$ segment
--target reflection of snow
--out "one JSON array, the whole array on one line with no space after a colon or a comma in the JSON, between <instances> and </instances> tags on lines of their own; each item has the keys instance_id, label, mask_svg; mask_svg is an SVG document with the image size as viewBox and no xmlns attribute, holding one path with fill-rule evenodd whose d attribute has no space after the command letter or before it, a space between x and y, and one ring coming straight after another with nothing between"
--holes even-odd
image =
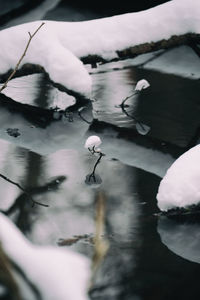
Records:
<instances>
[{"instance_id":1,"label":"reflection of snow","mask_svg":"<svg viewBox=\"0 0 200 300\"><path fill-rule=\"evenodd\" d=\"M83 146L86 138L85 136L88 129L88 124L79 119L65 124L61 122L56 122L52 124L44 130L40 128L28 126L27 122L10 114L5 112L1 114L0 123L1 127L0 134L1 139L7 140L18 146L24 147L42 155L53 153L61 149L73 149L81 152L85 152ZM167 170L175 160L170 154L163 153L160 151L146 148L135 143L127 141L122 138L118 138L116 133L107 131L108 132L99 135L104 142L102 146L102 152L106 154L106 158L115 158L128 165L137 167L157 175L163 177ZM11 117L13 127L19 128L19 132L21 133L20 137L16 138L11 137L6 133L6 129L10 124ZM79 134L77 139L77 133Z\"/></svg>"},{"instance_id":2,"label":"reflection of snow","mask_svg":"<svg viewBox=\"0 0 200 300\"><path fill-rule=\"evenodd\" d=\"M71 96L64 92L59 91L59 90L51 85L48 80L44 80L44 74L33 74L12 79L8 84L7 88L1 92L2 93L18 102L32 105L36 106L40 106L44 107L45 105L49 107L57 107L60 109L65 109L69 106L75 104L75 98ZM45 99L47 99L47 103L45 103ZM38 97L39 99L41 101L38 101Z\"/></svg>"},{"instance_id":3,"label":"reflection of snow","mask_svg":"<svg viewBox=\"0 0 200 300\"><path fill-rule=\"evenodd\" d=\"M37 218L33 225L30 239L39 244L54 244L61 238L65 239L72 238L76 235L94 235L95 227L94 221L96 212L95 209L95 198L98 192L102 191L105 196L106 219L105 228L106 239L108 239L110 244L110 248L102 265L98 273L97 280L97 289L106 286L105 295L105 299L118 299L118 297L114 297L119 291L123 287L119 284L123 278L129 276L135 267L136 253L135 251L138 239L139 231L139 222L140 206L138 205L139 195L137 192L137 174L138 170L127 166L117 161L102 160L98 167L98 171L102 178L102 183L98 191L87 186L84 182L85 176L96 158L85 151L83 155L73 151L63 150L45 157L45 172L49 178L63 174L66 175L67 179L56 193L43 194L37 199L50 204L50 207L46 210L38 208L37 213ZM85 253L91 256L93 252L93 246L87 241L83 239L70 247Z\"/></svg>"},{"instance_id":4,"label":"reflection of snow","mask_svg":"<svg viewBox=\"0 0 200 300\"><path fill-rule=\"evenodd\" d=\"M44 300L53 300L57 299L62 300L71 299L84 300L88 299L86 294L90 271L89 270L89 263L86 258L76 253L70 251L58 249L55 247L43 247L35 246L28 241L7 217L1 214L0 215L0 239L4 250L10 259L16 263L25 273L25 274L29 279L39 290ZM27 299L26 294L23 299Z\"/></svg>"},{"instance_id":5,"label":"reflection of snow","mask_svg":"<svg viewBox=\"0 0 200 300\"><path fill-rule=\"evenodd\" d=\"M181 224L169 219L165 218L160 218L158 222L158 227L157 229L162 241L171 251L187 260L198 263L200 263L200 225L192 223L190 224L184 223L186 224Z\"/></svg>"},{"instance_id":6,"label":"reflection of snow","mask_svg":"<svg viewBox=\"0 0 200 300\"><path fill-rule=\"evenodd\" d=\"M156 70L167 73L174 74L192 79L199 79L200 77L200 62L199 58L190 47L186 46L181 46L166 52L162 55L148 63L143 67L146 69L151 69Z\"/></svg>"},{"instance_id":7,"label":"reflection of snow","mask_svg":"<svg viewBox=\"0 0 200 300\"><path fill-rule=\"evenodd\" d=\"M185 207L189 205L196 204L200 203L200 184L199 186L200 178L200 170L199 166L200 160L200 145L197 145L179 157L169 169L160 184L157 196L158 206L161 210L165 211L172 208L177 207Z\"/></svg>"},{"instance_id":8,"label":"reflection of snow","mask_svg":"<svg viewBox=\"0 0 200 300\"><path fill-rule=\"evenodd\" d=\"M200 62L198 57L194 51L188 46L180 46L167 51L161 50L150 53L140 55L133 59L129 59L122 61L114 62L106 64L100 65L95 69L93 69L88 66L87 67L90 73L106 72L115 68L117 69L121 69L133 66L145 69L154 70L165 73L174 74L179 76L188 78L192 79L196 79L200 78Z\"/></svg>"}]
</instances>

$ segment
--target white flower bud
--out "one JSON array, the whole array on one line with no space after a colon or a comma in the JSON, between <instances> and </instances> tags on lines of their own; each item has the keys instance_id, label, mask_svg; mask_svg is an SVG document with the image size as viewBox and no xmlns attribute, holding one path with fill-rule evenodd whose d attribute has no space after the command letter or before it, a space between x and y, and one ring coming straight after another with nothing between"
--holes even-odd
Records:
<instances>
[{"instance_id":1,"label":"white flower bud","mask_svg":"<svg viewBox=\"0 0 200 300\"><path fill-rule=\"evenodd\" d=\"M139 81L138 81L135 88L135 91L142 91L140 90L145 89L149 87L150 85L148 81L144 79L143 79Z\"/></svg>"},{"instance_id":2,"label":"white flower bud","mask_svg":"<svg viewBox=\"0 0 200 300\"><path fill-rule=\"evenodd\" d=\"M94 147L95 151L97 146L98 147L102 142L101 139L97 136L92 136L88 137L85 143L84 147L88 149L88 148L92 150Z\"/></svg>"}]
</instances>

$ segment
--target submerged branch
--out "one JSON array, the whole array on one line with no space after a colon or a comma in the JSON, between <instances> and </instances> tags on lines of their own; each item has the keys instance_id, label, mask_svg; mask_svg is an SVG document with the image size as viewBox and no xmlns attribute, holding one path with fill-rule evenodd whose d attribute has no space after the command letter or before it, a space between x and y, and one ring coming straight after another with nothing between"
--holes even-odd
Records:
<instances>
[{"instance_id":1,"label":"submerged branch","mask_svg":"<svg viewBox=\"0 0 200 300\"><path fill-rule=\"evenodd\" d=\"M50 206L36 201L31 197L31 196L19 183L15 182L7 177L0 173L0 177L7 181L8 182L16 186L25 193L32 202L33 207L36 204L44 207L48 207Z\"/></svg>"}]
</instances>

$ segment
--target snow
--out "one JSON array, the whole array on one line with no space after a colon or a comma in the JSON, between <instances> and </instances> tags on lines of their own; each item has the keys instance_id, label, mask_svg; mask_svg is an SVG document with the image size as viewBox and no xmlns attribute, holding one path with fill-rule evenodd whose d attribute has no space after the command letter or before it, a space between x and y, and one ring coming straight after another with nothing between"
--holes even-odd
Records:
<instances>
[{"instance_id":1,"label":"snow","mask_svg":"<svg viewBox=\"0 0 200 300\"><path fill-rule=\"evenodd\" d=\"M200 201L200 184L199 186L200 178L200 170L199 166L200 162L200 145L197 145L186 152L177 159L168 170L166 174L162 180L160 184L157 196L158 206L162 211L166 211L173 208L179 207L186 207L190 205L198 204Z\"/></svg>"},{"instance_id":2,"label":"snow","mask_svg":"<svg viewBox=\"0 0 200 300\"><path fill-rule=\"evenodd\" d=\"M99 55L106 59L112 59L118 57L117 50L121 50L133 46L154 41L154 42L169 38L174 35L181 35L190 32L199 33L200 29L199 14L200 16L200 2L197 0L190 1L186 0L180 1L171 1L164 4L142 12L132 13L95 20L80 22L63 22L47 21L34 38L22 63L29 63L38 64L44 67L49 74L52 80L63 85L69 89L77 92L85 96L90 96L92 83L89 75L79 58L91 55ZM33 33L40 25L42 21L27 23L6 29L0 32L1 45L0 54L0 72L3 73L14 67L21 56L28 41L28 32Z\"/></svg>"},{"instance_id":3,"label":"snow","mask_svg":"<svg viewBox=\"0 0 200 300\"><path fill-rule=\"evenodd\" d=\"M71 299L84 300L88 299L87 295L87 286L90 273L88 260L83 256L68 250L59 249L55 247L45 246L36 246L30 243L7 217L0 213L0 240L4 250L10 259L16 263L25 273L28 278L39 290L44 300L53 300L57 299L62 300Z\"/></svg>"},{"instance_id":4,"label":"snow","mask_svg":"<svg viewBox=\"0 0 200 300\"><path fill-rule=\"evenodd\" d=\"M88 149L92 150L94 146L95 151L97 147L102 143L101 139L97 136L93 135L95 136L89 136L86 141L84 147Z\"/></svg>"},{"instance_id":5,"label":"snow","mask_svg":"<svg viewBox=\"0 0 200 300\"><path fill-rule=\"evenodd\" d=\"M135 90L136 91L142 91L140 90L145 89L149 87L150 85L148 81L144 79L140 80L139 80L136 85Z\"/></svg>"}]
</instances>

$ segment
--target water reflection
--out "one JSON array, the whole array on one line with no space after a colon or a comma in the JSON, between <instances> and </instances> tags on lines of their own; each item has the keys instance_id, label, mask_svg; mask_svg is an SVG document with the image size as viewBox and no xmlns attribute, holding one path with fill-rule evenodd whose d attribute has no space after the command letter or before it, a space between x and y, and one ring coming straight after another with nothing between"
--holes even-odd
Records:
<instances>
[{"instance_id":1,"label":"water reflection","mask_svg":"<svg viewBox=\"0 0 200 300\"><path fill-rule=\"evenodd\" d=\"M168 248L172 252L183 258L193 262L200 263L200 254L199 256L200 248L200 225L197 223L187 223L181 224L175 221L168 219L164 218L160 218L158 224L158 233L160 234L161 240Z\"/></svg>"},{"instance_id":2,"label":"water reflection","mask_svg":"<svg viewBox=\"0 0 200 300\"><path fill-rule=\"evenodd\" d=\"M182 147L186 147L192 142L196 142L193 140L199 129L199 95L200 89L198 81L183 78L173 75L163 74L155 71L145 70L141 68L129 67L129 68L121 66L122 69L110 71L108 66L108 72L101 73L101 67L99 67L99 73L95 72L93 75L94 89L94 95L97 100L93 105L94 109L94 117L101 121L113 124L120 127L131 128L135 128L134 122L122 113L122 111L115 107L120 104L124 98L132 94L136 82L143 78L148 80L151 86L138 95L130 99L127 103L129 105L128 112L141 122L148 125L151 129L148 136Z\"/></svg>"},{"instance_id":3,"label":"water reflection","mask_svg":"<svg viewBox=\"0 0 200 300\"><path fill-rule=\"evenodd\" d=\"M178 155L185 150L174 146L167 146L161 142L166 141L185 148L191 140L199 123L198 114L198 101L195 94L191 97L189 92L185 93L185 88L198 90L197 83L171 76L132 68L91 75L94 80L94 95L97 100L83 110L84 117L90 120L94 118L105 122L101 127L95 119L91 124L85 123L76 110L73 114L73 122L58 120L50 123L45 129L35 126L17 113L13 114L4 108L0 107L0 146L1 150L0 161L0 173L19 183L30 192L35 201L49 205L49 208L38 205L34 206L18 187L0 179L0 209L6 210L26 234L30 240L37 244L58 246L60 239L74 241L67 246L92 258L94 249L93 239L95 232L95 203L98 192L104 194L106 203L105 236L111 246L98 272L91 290L91 299L126 299L155 299L174 299L174 290L180 289L180 296L184 299L184 289L179 284L189 280L195 267L185 259L198 262L198 244L193 241L198 239L198 225L183 226L158 223L158 231L167 247L183 257L182 259L168 250L160 240L157 230L157 220L152 216L156 211L156 195L160 179ZM44 107L70 105L74 104L74 98L66 99L64 94L51 86L46 78L38 74L12 82L13 88L7 89L10 96L19 101L24 98L32 104ZM147 78L152 87L130 101L127 109L141 121L151 126L151 132L145 137L138 135L135 129L135 124L131 118L128 119L116 105L120 104L123 98L132 93L135 82L142 78ZM85 185L85 176L91 173L97 158L84 149L85 139L91 134L98 135L102 141L102 150L106 155L98 166L97 172L103 181L98 187ZM11 125L19 130L20 135L16 138L7 134L7 130ZM185 251L185 239L191 247ZM187 273L182 274L182 268L187 269ZM200 274L200 269L195 269L196 274ZM178 272L178 281L173 277ZM171 89L164 94L170 84ZM195 294L198 289L198 285L194 288ZM193 240L191 232L196 234ZM19 83L20 88L14 88ZM190 234L191 240L186 239ZM158 79L161 84L157 86ZM170 116L167 112L169 107Z\"/></svg>"},{"instance_id":4,"label":"water reflection","mask_svg":"<svg viewBox=\"0 0 200 300\"><path fill-rule=\"evenodd\" d=\"M12 79L9 83L7 87L2 93L18 102L31 105L38 106L44 108L59 107L60 109L64 109L71 105L75 104L75 98L65 93L60 91L51 84L47 75L43 73L42 74L34 74Z\"/></svg>"},{"instance_id":5,"label":"water reflection","mask_svg":"<svg viewBox=\"0 0 200 300\"><path fill-rule=\"evenodd\" d=\"M73 149L81 152L85 152L84 146L87 136L92 134L91 129L89 132L89 125L81 119L78 113L73 113L73 122L60 120L61 121L56 120L53 122L45 129L33 125L25 119L19 114L15 113L11 113L4 108L0 108L0 138L18 146L24 147L32 151L42 155L53 153L60 149ZM167 169L172 163L177 155L177 153L173 151L173 155L166 153L166 147L157 147L156 143L148 142L143 139L139 141L139 145L132 141L130 137L127 141L127 134L124 138L115 128L110 128L106 125L105 129L101 129L101 134L97 134L102 137L103 145L102 151L106 154L106 158L116 158L127 164L141 168L162 176L164 175ZM7 129L11 127L18 129L20 135L16 138L8 134ZM83 111L89 119L90 107ZM138 142L137 135L134 139L134 141ZM178 155L181 154L179 150Z\"/></svg>"},{"instance_id":6,"label":"water reflection","mask_svg":"<svg viewBox=\"0 0 200 300\"><path fill-rule=\"evenodd\" d=\"M94 236L94 229L95 201L97 190L89 187L85 184L85 176L92 167L96 158L89 153L81 154L73 150L61 150L47 156L40 156L21 148L21 152L16 146L12 162L13 169L17 167L19 158L22 172L14 176L11 170L5 174L18 181L27 188L41 186L53 178L57 178L62 175L66 177L66 180L62 182L58 189L54 190L49 189L44 193L36 193L33 195L34 199L39 202L48 203L49 208L37 206L31 211L30 205L28 210L22 209L24 225L18 224L34 243L46 245L49 244L57 244L60 238L72 238L78 235L85 235ZM138 233L138 217L140 213L140 208L138 205L138 195L135 191L135 183L134 178L135 168L126 166L115 160L111 161L103 159L98 167L98 173L101 175L102 183L98 190L104 192L106 199L106 213L105 234L110 242L110 248L105 261L98 273L92 293L96 295L103 289L103 294L111 299L118 299L124 289L123 280L134 267L135 262L134 254L137 247ZM76 243L71 247L92 257L93 249L93 244L88 240L83 239ZM12 185L2 182L2 194L6 195L6 191L12 189ZM15 187L15 191L12 195L13 201L18 197L21 192ZM14 212L13 219L18 220L19 215ZM27 199L20 198L25 204L27 204ZM6 156L9 161L9 156L7 151ZM23 164L22 161L22 152L23 154ZM26 222L27 228L24 227Z\"/></svg>"},{"instance_id":7,"label":"water reflection","mask_svg":"<svg viewBox=\"0 0 200 300\"><path fill-rule=\"evenodd\" d=\"M12 144L1 141L1 172L5 174L26 187L37 191L32 195L36 201L48 204L48 208L40 206L28 206L28 210L23 210L23 215L27 228L20 226L31 241L37 244L46 245L57 245L60 239L69 240L81 235L81 238L74 242L69 247L92 258L94 249L92 238L95 233L95 207L96 195L100 192L104 193L106 202L105 237L109 242L110 248L96 275L93 287L90 292L91 299L128 299L167 299L168 290L178 287L178 282L188 279L194 270L192 266L184 260L179 261L176 256L171 257L170 252L162 245L156 230L158 221L152 216L156 209L155 195L160 181L159 177L117 161L104 158L98 166L98 173L102 179L101 185L97 188L92 188L85 184L85 176L92 170L96 157L87 152L79 152L75 150L60 150L51 154L42 156L25 149L14 146ZM21 191L16 187L0 179L1 189L1 199L0 208L8 208L21 195ZM187 271L178 281L174 280L172 274L177 270L181 270L186 267ZM53 187L49 185L47 189L39 189L55 179L59 182ZM11 215L13 219L17 220L19 214L16 210ZM28 204L27 199L21 198L21 202ZM170 299L174 299L170 291Z\"/></svg>"},{"instance_id":8,"label":"water reflection","mask_svg":"<svg viewBox=\"0 0 200 300\"><path fill-rule=\"evenodd\" d=\"M94 87L93 92L94 96L97 101L93 103L93 113L94 117L101 121L103 121L114 124L121 127L123 126L128 127L134 127L135 122L131 119L126 116L119 107L119 106L126 97L133 93L134 87L135 86L134 73L130 70L118 70L120 71L109 72L97 74L93 74L93 85ZM134 109L135 104L137 101L137 95L133 96L131 99L131 109L135 110Z\"/></svg>"}]
</instances>

